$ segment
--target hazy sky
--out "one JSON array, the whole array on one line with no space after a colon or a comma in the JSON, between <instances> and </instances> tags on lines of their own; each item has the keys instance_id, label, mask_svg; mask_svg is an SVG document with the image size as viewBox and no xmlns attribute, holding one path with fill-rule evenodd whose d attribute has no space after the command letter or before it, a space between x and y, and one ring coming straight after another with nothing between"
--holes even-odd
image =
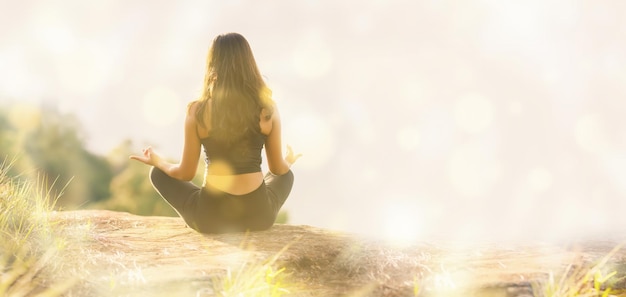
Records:
<instances>
[{"instance_id":1,"label":"hazy sky","mask_svg":"<svg viewBox=\"0 0 626 297\"><path fill-rule=\"evenodd\" d=\"M199 94L207 49L216 34L234 31L246 35L282 113L285 141L305 155L295 166L296 184L286 206L293 222L383 237L424 239L443 235L459 239L536 237L544 239L600 232L626 225L626 108L626 1L393 1L375 0L357 1L147 1L78 1L0 1L0 99L57 106L60 110L77 114L84 127L90 149L103 155L129 137L138 147L150 143L170 158L180 158L184 107Z\"/></svg>"}]
</instances>

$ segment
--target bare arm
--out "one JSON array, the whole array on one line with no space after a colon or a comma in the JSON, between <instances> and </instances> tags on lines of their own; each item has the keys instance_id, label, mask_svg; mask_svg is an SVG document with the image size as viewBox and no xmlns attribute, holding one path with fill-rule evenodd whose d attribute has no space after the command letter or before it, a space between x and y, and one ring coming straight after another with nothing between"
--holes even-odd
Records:
<instances>
[{"instance_id":1,"label":"bare arm","mask_svg":"<svg viewBox=\"0 0 626 297\"><path fill-rule=\"evenodd\" d=\"M186 116L184 131L184 144L183 151L180 163L176 164L167 162L150 147L143 150L143 155L139 156L134 155L129 157L132 159L137 160L149 165L157 167L171 177L180 180L189 181L193 179L196 173L200 155L201 147L201 143L196 131L195 106L191 106Z\"/></svg>"},{"instance_id":2,"label":"bare arm","mask_svg":"<svg viewBox=\"0 0 626 297\"><path fill-rule=\"evenodd\" d=\"M302 154L295 155L289 146L287 148L287 155L283 158L282 148L281 129L282 129L281 124L280 115L277 108L275 108L271 118L272 124L271 130L266 140L265 145L266 154L268 162L268 167L270 172L276 175L282 175L286 173L290 170L290 167Z\"/></svg>"}]
</instances>

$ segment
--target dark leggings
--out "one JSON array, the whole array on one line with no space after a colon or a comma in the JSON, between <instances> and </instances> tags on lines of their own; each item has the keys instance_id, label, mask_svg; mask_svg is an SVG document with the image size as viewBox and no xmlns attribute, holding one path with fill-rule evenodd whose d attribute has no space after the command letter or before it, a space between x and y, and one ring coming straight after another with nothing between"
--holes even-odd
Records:
<instances>
[{"instance_id":1,"label":"dark leggings","mask_svg":"<svg viewBox=\"0 0 626 297\"><path fill-rule=\"evenodd\" d=\"M154 188L178 213L184 220L188 226L202 233L220 233L263 230L268 229L273 225L277 214L290 193L294 179L293 173L289 170L286 174L278 176L268 172L259 188L247 194L241 195L235 195L223 192L208 185L204 187L199 187L192 183L178 180L169 176L159 169L154 167L150 170L150 179Z\"/></svg>"}]
</instances>

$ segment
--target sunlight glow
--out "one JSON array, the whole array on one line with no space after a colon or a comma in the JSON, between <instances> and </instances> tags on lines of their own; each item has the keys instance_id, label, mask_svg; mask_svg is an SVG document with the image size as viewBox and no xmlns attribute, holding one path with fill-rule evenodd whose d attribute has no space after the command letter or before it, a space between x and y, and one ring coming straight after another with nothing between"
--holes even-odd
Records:
<instances>
[{"instance_id":1,"label":"sunlight glow","mask_svg":"<svg viewBox=\"0 0 626 297\"><path fill-rule=\"evenodd\" d=\"M178 117L180 113L181 107L180 101L178 95L173 90L162 87L158 87L146 93L143 99L143 113L144 119L154 126L167 126L172 124Z\"/></svg>"},{"instance_id":2,"label":"sunlight glow","mask_svg":"<svg viewBox=\"0 0 626 297\"><path fill-rule=\"evenodd\" d=\"M373 25L372 18L371 14L367 13L360 13L355 15L350 19L349 24L352 29L355 33L364 35L371 31Z\"/></svg>"},{"instance_id":3,"label":"sunlight glow","mask_svg":"<svg viewBox=\"0 0 626 297\"><path fill-rule=\"evenodd\" d=\"M38 108L27 104L18 104L12 107L9 114L9 120L14 127L21 131L28 132L33 130L39 125L41 118L41 114Z\"/></svg>"},{"instance_id":4,"label":"sunlight glow","mask_svg":"<svg viewBox=\"0 0 626 297\"><path fill-rule=\"evenodd\" d=\"M546 27L541 16L543 11L540 7L543 3L539 1L526 1L523 3L517 3L505 1L493 1L487 8L490 10L485 20L486 28L484 36L485 46L488 48L511 50L518 50L523 49L527 51L532 51L538 46L540 41L537 37L541 35L542 30Z\"/></svg>"},{"instance_id":5,"label":"sunlight glow","mask_svg":"<svg viewBox=\"0 0 626 297\"><path fill-rule=\"evenodd\" d=\"M469 133L473 134L482 132L488 128L491 124L493 119L493 107L490 101L482 95L474 94L467 94L458 99L454 109L454 113L456 122L461 129Z\"/></svg>"},{"instance_id":6,"label":"sunlight glow","mask_svg":"<svg viewBox=\"0 0 626 297\"><path fill-rule=\"evenodd\" d=\"M72 28L68 23L68 19L64 18L59 10L51 5L42 5L37 8L33 14L33 19L30 30L35 39L40 43L43 48L55 54L62 54L70 52L78 43Z\"/></svg>"},{"instance_id":7,"label":"sunlight glow","mask_svg":"<svg viewBox=\"0 0 626 297\"><path fill-rule=\"evenodd\" d=\"M611 180L615 185L618 191L619 191L624 195L626 195L626 153L619 154L613 154L609 157L603 159L603 164Z\"/></svg>"},{"instance_id":8,"label":"sunlight glow","mask_svg":"<svg viewBox=\"0 0 626 297\"><path fill-rule=\"evenodd\" d=\"M416 241L420 231L416 219L420 217L416 210L398 203L389 205L387 208L385 220L385 229L386 239L396 244L406 244Z\"/></svg>"},{"instance_id":9,"label":"sunlight glow","mask_svg":"<svg viewBox=\"0 0 626 297\"><path fill-rule=\"evenodd\" d=\"M430 90L427 89L425 85L420 78L416 75L411 75L406 78L405 84L404 82L401 95L403 95L407 105L416 108L421 108L428 100L432 96Z\"/></svg>"},{"instance_id":10,"label":"sunlight glow","mask_svg":"<svg viewBox=\"0 0 626 297\"><path fill-rule=\"evenodd\" d=\"M155 3L148 1L3 1L0 7L8 24L0 28L0 105L30 103L43 110L49 108L76 118L86 149L103 156L127 138L136 145L151 144L165 157L180 157L186 101L199 94L204 75L206 52L216 34L232 31L242 33L249 41L262 74L277 101L282 120L282 148L288 145L303 155L293 167L297 180L288 207L296 222L401 239L415 233L426 240L430 234L470 241L491 237L541 236L581 221L581 215L612 228L626 225L626 218L617 211L624 208L626 191L626 54L626 19L620 15L624 1L450 1L430 0L407 3L379 0L345 4L313 0L254 4L243 1L193 1ZM26 130L35 128L38 118L25 106L12 110L5 108L10 123ZM577 201L584 211L568 209L561 218L559 199ZM538 217L548 214L550 221L564 221L551 232ZM387 204L399 212L386 218ZM405 197L401 202L387 199Z\"/></svg>"},{"instance_id":11,"label":"sunlight glow","mask_svg":"<svg viewBox=\"0 0 626 297\"><path fill-rule=\"evenodd\" d=\"M365 167L360 172L361 179L365 182L374 182L378 179L380 175L378 169L377 171L375 167Z\"/></svg>"},{"instance_id":12,"label":"sunlight glow","mask_svg":"<svg viewBox=\"0 0 626 297\"><path fill-rule=\"evenodd\" d=\"M76 44L76 39L71 31L67 26L57 25L46 25L44 26L36 26L37 30L35 33L37 37L44 47L49 50L53 53L58 54L68 53Z\"/></svg>"},{"instance_id":13,"label":"sunlight glow","mask_svg":"<svg viewBox=\"0 0 626 297\"><path fill-rule=\"evenodd\" d=\"M606 152L609 146L604 123L598 114L588 114L578 119L575 129L575 135L578 145L583 149L589 152L598 154Z\"/></svg>"},{"instance_id":14,"label":"sunlight glow","mask_svg":"<svg viewBox=\"0 0 626 297\"><path fill-rule=\"evenodd\" d=\"M548 190L552 185L552 175L549 171L544 168L535 168L529 173L528 178L529 185L532 190L536 192L542 192Z\"/></svg>"},{"instance_id":15,"label":"sunlight glow","mask_svg":"<svg viewBox=\"0 0 626 297\"><path fill-rule=\"evenodd\" d=\"M279 109L281 106L280 102L286 98L291 98L290 94L286 91L286 89L279 83L275 83L273 81L269 87L271 89L271 93L272 99L273 100L277 103L278 103Z\"/></svg>"},{"instance_id":16,"label":"sunlight glow","mask_svg":"<svg viewBox=\"0 0 626 297\"><path fill-rule=\"evenodd\" d=\"M80 94L88 94L93 93L102 88L103 84L107 81L106 79L109 72L107 68L111 65L100 60L101 57L106 57L110 53L104 53L95 46L85 46L71 54L63 55L56 60L56 67L59 81L65 89Z\"/></svg>"},{"instance_id":17,"label":"sunlight glow","mask_svg":"<svg viewBox=\"0 0 626 297\"><path fill-rule=\"evenodd\" d=\"M407 126L397 131L396 136L396 140L399 147L407 151L412 151L417 149L420 143L420 137L419 130L415 127Z\"/></svg>"},{"instance_id":18,"label":"sunlight glow","mask_svg":"<svg viewBox=\"0 0 626 297\"><path fill-rule=\"evenodd\" d=\"M0 47L0 95L6 95L19 98L26 96L31 88L33 88L33 84L32 79L29 74L26 67L26 58L22 48L16 46L2 49Z\"/></svg>"},{"instance_id":19,"label":"sunlight glow","mask_svg":"<svg viewBox=\"0 0 626 297\"><path fill-rule=\"evenodd\" d=\"M302 158L298 160L298 167L309 169L317 169L325 166L335 152L335 136L331 126L328 121L318 116L310 114L297 117L291 121L289 126L285 128L283 143L290 144L301 153L304 154Z\"/></svg>"},{"instance_id":20,"label":"sunlight glow","mask_svg":"<svg viewBox=\"0 0 626 297\"><path fill-rule=\"evenodd\" d=\"M514 101L509 103L509 110L511 114L516 115L520 115L523 111L523 107L521 102L517 101Z\"/></svg>"},{"instance_id":21,"label":"sunlight glow","mask_svg":"<svg viewBox=\"0 0 626 297\"><path fill-rule=\"evenodd\" d=\"M333 57L329 46L319 32L312 32L303 36L293 54L293 64L297 73L306 78L313 79L318 78L326 74L331 69Z\"/></svg>"},{"instance_id":22,"label":"sunlight glow","mask_svg":"<svg viewBox=\"0 0 626 297\"><path fill-rule=\"evenodd\" d=\"M491 189L499 177L499 164L490 154L486 152L477 144L469 144L458 148L454 151L448 160L448 173L450 181L456 190L465 195L470 196L479 196L487 194Z\"/></svg>"},{"instance_id":23,"label":"sunlight glow","mask_svg":"<svg viewBox=\"0 0 626 297\"><path fill-rule=\"evenodd\" d=\"M172 42L162 48L161 56L163 60L168 66L173 68L176 67L180 67L183 62L185 61L185 57L188 55L187 48L183 47L177 42Z\"/></svg>"},{"instance_id":24,"label":"sunlight glow","mask_svg":"<svg viewBox=\"0 0 626 297\"><path fill-rule=\"evenodd\" d=\"M457 289L457 285L452 276L450 272L442 268L442 272L435 273L431 276L434 289L440 293L448 291L452 291Z\"/></svg>"},{"instance_id":25,"label":"sunlight glow","mask_svg":"<svg viewBox=\"0 0 626 297\"><path fill-rule=\"evenodd\" d=\"M216 15L220 14L216 6L219 3L213 3L206 1L195 1L189 2L185 1L178 4L179 10L176 19L173 23L177 26L177 34L185 35L190 33L203 32L203 28L207 28L215 19Z\"/></svg>"},{"instance_id":26,"label":"sunlight glow","mask_svg":"<svg viewBox=\"0 0 626 297\"><path fill-rule=\"evenodd\" d=\"M435 108L426 110L420 118L420 136L419 155L425 158L432 159L447 155L454 145L455 124L452 116L448 109L433 109Z\"/></svg>"},{"instance_id":27,"label":"sunlight glow","mask_svg":"<svg viewBox=\"0 0 626 297\"><path fill-rule=\"evenodd\" d=\"M230 189L233 184L234 180L232 176L233 170L231 166L226 162L213 160L211 163L211 174L215 176L210 176L210 184L218 189L226 190ZM205 170L205 178L204 182L206 183L209 177L207 177L208 171Z\"/></svg>"},{"instance_id":28,"label":"sunlight glow","mask_svg":"<svg viewBox=\"0 0 626 297\"><path fill-rule=\"evenodd\" d=\"M587 219L581 220L581 218L587 218L590 213L589 208L589 202L585 201L577 194L563 194L559 197L555 197L553 198L556 203L555 209L558 209L558 214L548 228L554 233L552 236L566 238L575 234L583 234L589 231L589 220Z\"/></svg>"},{"instance_id":29,"label":"sunlight glow","mask_svg":"<svg viewBox=\"0 0 626 297\"><path fill-rule=\"evenodd\" d=\"M339 117L339 121L347 121L354 127L356 127L355 135L358 140L365 144L371 144L377 140L378 129L374 122L372 119L371 113L367 106L363 104L364 103L353 99L346 99L339 101L341 108L341 116Z\"/></svg>"},{"instance_id":30,"label":"sunlight glow","mask_svg":"<svg viewBox=\"0 0 626 297\"><path fill-rule=\"evenodd\" d=\"M559 71L555 69L546 69L548 70L544 70L543 75L542 73L541 77L546 83L550 84L554 84L561 80L561 73L559 73Z\"/></svg>"},{"instance_id":31,"label":"sunlight glow","mask_svg":"<svg viewBox=\"0 0 626 297\"><path fill-rule=\"evenodd\" d=\"M458 267L464 265L461 263L453 263L450 265L455 267L453 271L446 268L444 264L442 263L439 268L426 279L423 281L428 284L429 290L435 296L449 297L456 296L463 296L469 285L473 281L474 275L473 277L469 271ZM452 261L451 259L446 261Z\"/></svg>"}]
</instances>

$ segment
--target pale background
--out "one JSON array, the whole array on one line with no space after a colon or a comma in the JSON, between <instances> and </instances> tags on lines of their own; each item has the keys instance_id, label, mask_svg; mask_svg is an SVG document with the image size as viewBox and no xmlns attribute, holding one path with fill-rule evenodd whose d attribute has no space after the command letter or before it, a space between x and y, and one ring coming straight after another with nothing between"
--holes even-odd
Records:
<instances>
[{"instance_id":1,"label":"pale background","mask_svg":"<svg viewBox=\"0 0 626 297\"><path fill-rule=\"evenodd\" d=\"M246 36L281 109L284 125L284 140L305 156L295 165L296 185L285 207L293 224L305 224L382 238L424 240L442 236L455 239L569 238L625 229L626 221L626 1L374 1L243 1L103 1L64 0L60 1L0 1L0 99L57 106L61 111L75 113L84 127L90 149L103 155L129 137L138 147L151 143L162 153L177 160L180 155L185 104L199 94L207 49L216 34L234 31Z\"/></svg>"}]
</instances>

